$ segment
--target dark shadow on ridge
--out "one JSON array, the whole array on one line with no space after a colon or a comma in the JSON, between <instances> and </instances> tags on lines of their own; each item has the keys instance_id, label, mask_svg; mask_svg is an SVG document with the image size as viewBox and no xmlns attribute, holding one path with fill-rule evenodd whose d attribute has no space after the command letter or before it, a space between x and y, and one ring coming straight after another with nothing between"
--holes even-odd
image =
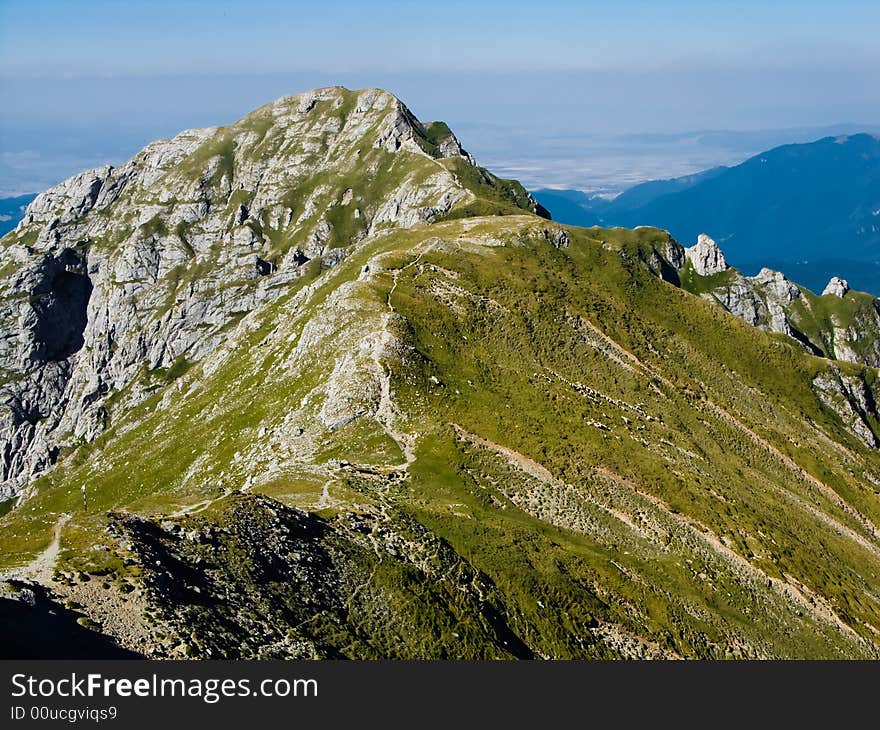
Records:
<instances>
[{"instance_id":1,"label":"dark shadow on ridge","mask_svg":"<svg viewBox=\"0 0 880 730\"><path fill-rule=\"evenodd\" d=\"M33 605L29 601L0 598L0 659L34 659L39 660L60 659L144 659L142 655L118 646L112 638L81 626L76 620L82 616L52 600L40 586L10 580L12 585L33 595Z\"/></svg>"}]
</instances>

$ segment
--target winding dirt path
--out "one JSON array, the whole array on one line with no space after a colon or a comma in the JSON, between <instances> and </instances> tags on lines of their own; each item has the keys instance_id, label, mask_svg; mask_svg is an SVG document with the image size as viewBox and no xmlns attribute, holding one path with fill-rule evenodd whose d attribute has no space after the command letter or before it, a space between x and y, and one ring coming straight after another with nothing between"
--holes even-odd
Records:
<instances>
[{"instance_id":1,"label":"winding dirt path","mask_svg":"<svg viewBox=\"0 0 880 730\"><path fill-rule=\"evenodd\" d=\"M60 540L63 527L71 519L71 514L65 513L59 516L55 526L52 540L45 550L38 555L29 563L22 567L13 569L4 574L2 578L11 578L31 581L45 585L51 583L53 574L60 548Z\"/></svg>"}]
</instances>

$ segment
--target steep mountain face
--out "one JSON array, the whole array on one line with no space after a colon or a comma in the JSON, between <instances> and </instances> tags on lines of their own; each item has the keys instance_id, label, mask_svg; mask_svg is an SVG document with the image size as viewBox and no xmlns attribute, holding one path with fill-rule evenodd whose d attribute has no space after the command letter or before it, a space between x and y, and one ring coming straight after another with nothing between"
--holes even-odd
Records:
<instances>
[{"instance_id":1,"label":"steep mountain face","mask_svg":"<svg viewBox=\"0 0 880 730\"><path fill-rule=\"evenodd\" d=\"M880 534L880 454L867 437L877 433L875 368L813 353L800 339L773 330L770 302L786 298L787 282L772 274L742 284L755 297L756 327L718 306L735 273L708 236L686 250L665 231L567 228L542 218L522 188L476 168L444 125L420 125L390 94L329 89L276 102L224 130L192 132L149 148L122 171L82 176L46 196L3 244L10 253L5 305L21 307L6 326L10 403L57 398L52 417L37 415L6 452L33 471L39 440L63 446L38 476L19 476L19 499L0 520L0 561L9 572L8 595L19 598L37 580L81 619L134 652L154 657L596 657L877 657L880 652ZM837 284L819 301L830 310L857 301ZM255 152L260 138L279 141L265 159ZM176 215L195 209L201 216L180 229Z\"/></svg>"},{"instance_id":2,"label":"steep mountain face","mask_svg":"<svg viewBox=\"0 0 880 730\"><path fill-rule=\"evenodd\" d=\"M386 92L324 89L264 106L230 127L186 131L172 140L154 143L124 165L85 172L36 197L13 233L3 240L5 263L0 281L0 316L8 325L0 349L5 399L0 418L0 494L11 495L53 463L61 450L94 440L116 413L124 412L222 344L229 331L248 312L277 298L294 279L337 264L356 243L391 228L404 228L450 216L537 206L518 185L501 181L476 166L444 124L422 126L400 102Z\"/></svg>"},{"instance_id":3,"label":"steep mountain face","mask_svg":"<svg viewBox=\"0 0 880 730\"><path fill-rule=\"evenodd\" d=\"M541 192L535 194L560 222L592 226L591 217L600 225L653 225L668 230L679 240L694 240L702 231L710 231L723 245L732 263L753 272L768 264L786 271L817 293L832 275L843 274L857 287L880 295L880 269L877 264L880 236L880 138L866 133L826 138L811 143L786 145L763 152L732 168L715 168L694 176L637 185L610 202L587 197L580 201L581 215L566 205L559 207Z\"/></svg>"}]
</instances>

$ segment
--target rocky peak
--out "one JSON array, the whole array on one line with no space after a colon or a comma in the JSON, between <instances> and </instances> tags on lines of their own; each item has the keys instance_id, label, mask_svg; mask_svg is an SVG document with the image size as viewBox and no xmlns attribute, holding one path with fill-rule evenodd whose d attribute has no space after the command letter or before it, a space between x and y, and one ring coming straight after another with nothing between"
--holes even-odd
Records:
<instances>
[{"instance_id":1,"label":"rocky peak","mask_svg":"<svg viewBox=\"0 0 880 730\"><path fill-rule=\"evenodd\" d=\"M6 265L0 278L0 370L4 372L0 424L0 494L15 494L32 478L50 467L62 447L92 440L125 409L133 408L162 386L162 373L188 367L224 345L231 329L252 310L284 295L291 283L313 269L333 268L361 243L391 230L409 228L450 216L536 212L536 203L518 183L501 180L477 166L445 123L422 124L398 98L383 90L328 87L273 101L226 127L186 130L172 139L154 142L124 164L79 173L33 199L18 227L0 242Z\"/></svg>"},{"instance_id":2,"label":"rocky peak","mask_svg":"<svg viewBox=\"0 0 880 730\"><path fill-rule=\"evenodd\" d=\"M697 243L693 246L685 249L686 260L690 261L696 273L702 276L710 276L725 271L729 268L722 252L714 240L704 233L698 236Z\"/></svg>"},{"instance_id":3,"label":"rocky peak","mask_svg":"<svg viewBox=\"0 0 880 730\"><path fill-rule=\"evenodd\" d=\"M847 281L834 275L830 280L823 291L821 295L830 295L843 298L849 290L849 286Z\"/></svg>"}]
</instances>

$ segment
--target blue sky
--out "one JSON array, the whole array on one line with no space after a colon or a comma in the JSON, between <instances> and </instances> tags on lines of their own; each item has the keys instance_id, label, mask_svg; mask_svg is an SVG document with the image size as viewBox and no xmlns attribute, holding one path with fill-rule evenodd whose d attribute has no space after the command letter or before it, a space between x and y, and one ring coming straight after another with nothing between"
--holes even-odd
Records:
<instances>
[{"instance_id":1,"label":"blue sky","mask_svg":"<svg viewBox=\"0 0 880 730\"><path fill-rule=\"evenodd\" d=\"M639 132L680 132L708 129L743 130L818 127L846 122L864 126L880 123L880 2L859 0L774 2L708 0L588 2L534 1L417 3L326 0L319 2L156 0L141 2L0 0L0 192L43 186L84 166L123 159L155 137L172 135L184 127L227 123L272 98L321 85L383 86L399 94L419 117L447 119L482 160L514 170L517 157L558 160L587 165L583 151L602 138ZM726 160L710 152L687 160L690 167Z\"/></svg>"},{"instance_id":2,"label":"blue sky","mask_svg":"<svg viewBox=\"0 0 880 730\"><path fill-rule=\"evenodd\" d=\"M502 1L426 3L397 0L374 1L324 0L317 2L282 2L278 0L156 0L137 2L98 0L3 0L0 64L6 74L75 74L252 73L286 71L400 71L402 66L414 71L446 69L492 71L555 70L644 70L649 66L662 69L798 67L832 64L857 66L880 61L876 39L880 10L877 1L855 0L826 1L624 0L616 2Z\"/></svg>"}]
</instances>

